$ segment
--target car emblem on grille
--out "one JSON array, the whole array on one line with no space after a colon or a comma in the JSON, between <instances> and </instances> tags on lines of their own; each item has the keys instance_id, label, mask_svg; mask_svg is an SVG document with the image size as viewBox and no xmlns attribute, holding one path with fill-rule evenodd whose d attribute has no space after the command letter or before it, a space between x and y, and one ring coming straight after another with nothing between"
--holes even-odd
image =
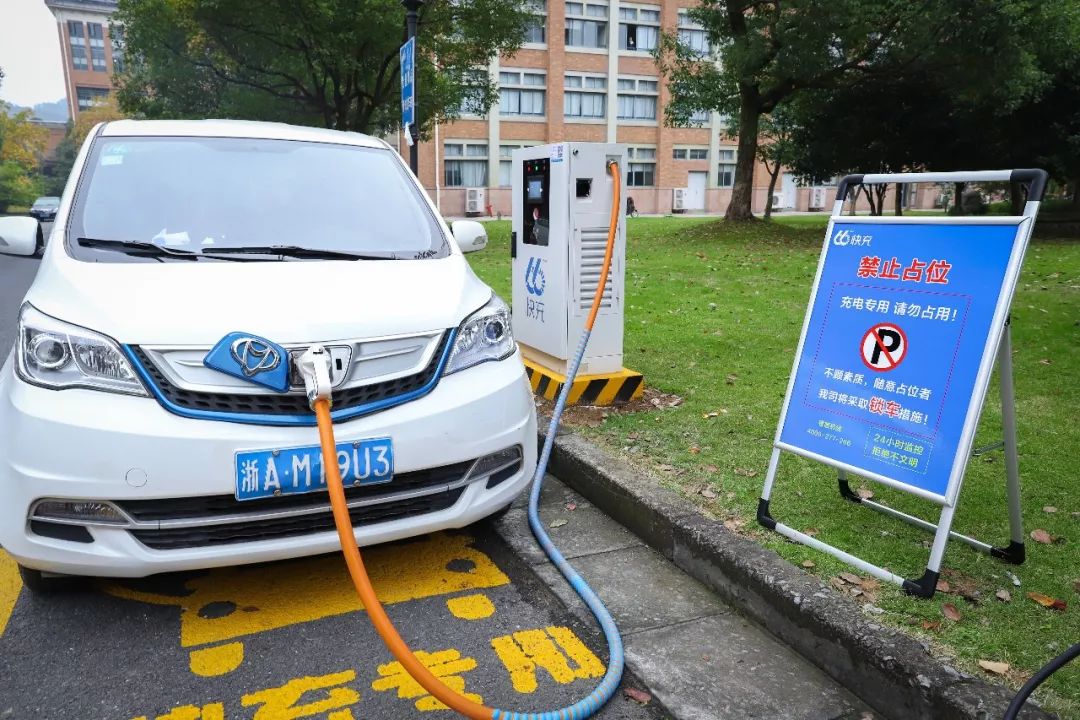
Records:
<instances>
[{"instance_id":1,"label":"car emblem on grille","mask_svg":"<svg viewBox=\"0 0 1080 720\"><path fill-rule=\"evenodd\" d=\"M202 361L205 366L218 371L282 393L287 392L289 388L289 355L285 348L264 338L249 333L233 332L221 339Z\"/></svg>"},{"instance_id":2,"label":"car emblem on grille","mask_svg":"<svg viewBox=\"0 0 1080 720\"><path fill-rule=\"evenodd\" d=\"M231 355L239 364L244 374L249 377L253 376L259 373L272 370L280 364L282 355L271 345L259 339L248 337L236 340L231 345Z\"/></svg>"}]
</instances>

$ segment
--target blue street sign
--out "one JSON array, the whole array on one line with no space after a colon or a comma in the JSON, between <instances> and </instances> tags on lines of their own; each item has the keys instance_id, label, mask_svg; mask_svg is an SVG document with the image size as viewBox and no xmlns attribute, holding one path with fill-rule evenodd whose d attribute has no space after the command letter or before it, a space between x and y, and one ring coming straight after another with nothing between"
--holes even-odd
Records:
<instances>
[{"instance_id":1,"label":"blue street sign","mask_svg":"<svg viewBox=\"0 0 1080 720\"><path fill-rule=\"evenodd\" d=\"M415 99L415 38L411 38L399 48L399 53L401 84L401 95L402 127L407 128L414 123Z\"/></svg>"},{"instance_id":2,"label":"blue street sign","mask_svg":"<svg viewBox=\"0 0 1080 720\"><path fill-rule=\"evenodd\" d=\"M951 481L963 475L954 469L967 427L978 420L979 407L972 404L984 359L997 349L988 345L1003 291L1016 243L1024 240L1018 224L869 223L836 221L827 242L794 379L781 424L778 447L943 498L952 492Z\"/></svg>"}]
</instances>

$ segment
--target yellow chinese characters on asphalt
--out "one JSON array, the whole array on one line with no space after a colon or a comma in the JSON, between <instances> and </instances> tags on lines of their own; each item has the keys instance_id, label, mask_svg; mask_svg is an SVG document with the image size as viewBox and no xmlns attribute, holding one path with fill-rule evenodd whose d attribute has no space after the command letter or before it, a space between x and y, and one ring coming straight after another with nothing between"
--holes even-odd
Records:
<instances>
[{"instance_id":1,"label":"yellow chinese characters on asphalt","mask_svg":"<svg viewBox=\"0 0 1080 720\"><path fill-rule=\"evenodd\" d=\"M160 687L141 697L120 720L293 720L367 720L444 711L448 709L412 679L371 634L362 614L354 631L332 619L363 611L338 554L268 565L226 568L160 582L99 581L98 588L110 597L176 609L172 629L152 636L157 644L174 632L178 649L186 653L186 680L178 678L178 688ZM405 628L419 661L451 688L480 704L581 682L582 688L604 675L605 665L568 627L546 624L531 627L520 615L522 589L510 590L510 578L467 535L439 533L406 543L369 548L364 554L374 586L385 605L408 613L424 612L423 627ZM17 606L21 588L16 564L0 550L0 636ZM315 660L279 667L282 637L271 632L314 624L310 629L299 631L304 645L316 646ZM169 586L169 592L152 592L139 588Z\"/></svg>"}]
</instances>

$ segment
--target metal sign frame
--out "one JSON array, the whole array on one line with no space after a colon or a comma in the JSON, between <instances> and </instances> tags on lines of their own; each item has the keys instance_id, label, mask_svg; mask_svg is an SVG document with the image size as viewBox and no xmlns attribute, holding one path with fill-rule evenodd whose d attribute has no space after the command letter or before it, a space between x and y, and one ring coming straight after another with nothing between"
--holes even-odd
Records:
<instances>
[{"instance_id":1,"label":"metal sign frame","mask_svg":"<svg viewBox=\"0 0 1080 720\"><path fill-rule=\"evenodd\" d=\"M910 594L927 598L933 597L946 545L950 537L1012 564L1024 563L1025 554L1020 492L1009 313L1021 267L1046 185L1047 172L1036 169L994 171L849 175L841 180L827 229L780 416L757 515L758 523L792 540L825 552L885 581L899 585ZM837 222L848 224L961 225L1011 225L1018 228L982 354L949 477L947 491L941 495L784 443L781 439L834 227ZM837 468L840 497L934 533L934 539L924 576L911 581L779 522L770 515L770 500L783 450ZM906 217L842 216L849 188L861 185L920 182L941 183L974 182L1016 182L1028 185L1028 198L1021 216L989 217L984 216ZM987 394L996 357L999 371L1011 543L1006 547L998 547L950 530L981 411ZM937 525L859 496L849 488L848 473L864 477L942 505Z\"/></svg>"}]
</instances>

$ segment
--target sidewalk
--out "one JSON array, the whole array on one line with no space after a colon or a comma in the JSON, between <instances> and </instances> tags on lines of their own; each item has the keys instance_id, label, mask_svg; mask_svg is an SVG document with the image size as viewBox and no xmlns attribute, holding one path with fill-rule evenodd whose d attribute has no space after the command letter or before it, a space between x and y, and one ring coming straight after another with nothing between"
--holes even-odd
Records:
<instances>
[{"instance_id":1,"label":"sidewalk","mask_svg":"<svg viewBox=\"0 0 1080 720\"><path fill-rule=\"evenodd\" d=\"M771 718L790 720L869 720L878 717L848 691L759 626L742 617L716 595L552 476L548 476L542 493L540 515L557 546L607 605L623 634L627 664L664 708L679 720ZM527 495L494 527L520 558L529 564L581 620L595 627L595 619L538 547L529 530L526 509Z\"/></svg>"}]
</instances>

